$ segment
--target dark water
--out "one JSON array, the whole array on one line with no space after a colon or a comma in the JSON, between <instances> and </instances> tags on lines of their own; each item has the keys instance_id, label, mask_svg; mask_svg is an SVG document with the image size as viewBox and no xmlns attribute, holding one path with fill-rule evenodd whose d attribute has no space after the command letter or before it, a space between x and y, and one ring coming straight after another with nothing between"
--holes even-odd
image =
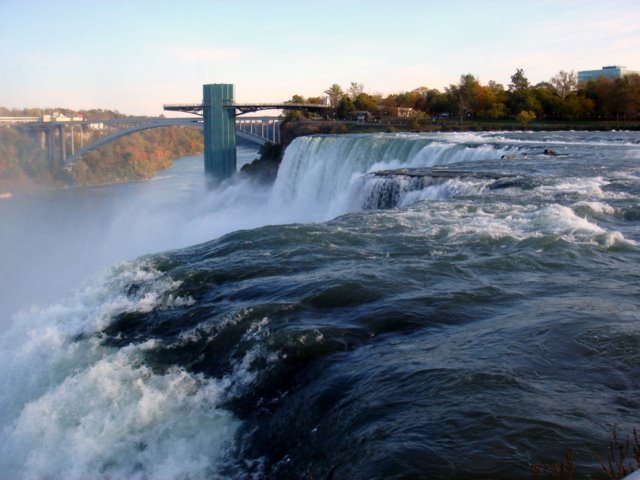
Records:
<instances>
[{"instance_id":1,"label":"dark water","mask_svg":"<svg viewBox=\"0 0 640 480\"><path fill-rule=\"evenodd\" d=\"M574 450L578 473L597 475L614 425L624 434L640 426L640 140L634 132L318 136L298 140L289 148L274 188L264 192L240 181L221 188L208 221L227 221L230 233L209 242L124 263L100 275L61 303L23 313L2 339L0 418L5 440L0 446L0 469L22 478L433 478L530 478L529 464L559 462L568 447ZM550 147L558 156L541 154Z\"/></svg>"}]
</instances>

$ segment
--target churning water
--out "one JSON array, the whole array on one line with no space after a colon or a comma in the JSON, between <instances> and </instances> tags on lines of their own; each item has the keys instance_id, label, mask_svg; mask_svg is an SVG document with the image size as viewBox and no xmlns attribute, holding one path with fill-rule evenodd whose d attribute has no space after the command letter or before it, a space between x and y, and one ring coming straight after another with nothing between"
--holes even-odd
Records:
<instances>
[{"instance_id":1,"label":"churning water","mask_svg":"<svg viewBox=\"0 0 640 480\"><path fill-rule=\"evenodd\" d=\"M578 472L597 472L614 424L622 433L640 425L640 141L634 133L497 133L325 136L298 138L287 150L274 186L268 189L238 178L177 208L169 203L157 210L129 202L133 217L110 217L110 227L151 252L207 241L187 248L148 255L108 268L58 301L17 312L0 338L0 471L10 478L530 478L528 464L558 462L568 447L574 450ZM543 155L544 148L552 148L558 155Z\"/></svg>"}]
</instances>

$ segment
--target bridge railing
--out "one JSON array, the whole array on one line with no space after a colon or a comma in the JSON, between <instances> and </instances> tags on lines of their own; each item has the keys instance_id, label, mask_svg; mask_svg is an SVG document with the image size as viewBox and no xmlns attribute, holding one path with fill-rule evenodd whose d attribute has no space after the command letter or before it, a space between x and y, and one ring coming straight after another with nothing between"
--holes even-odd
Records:
<instances>
[{"instance_id":1,"label":"bridge railing","mask_svg":"<svg viewBox=\"0 0 640 480\"><path fill-rule=\"evenodd\" d=\"M0 117L0 123L8 124L25 123L31 123L40 121L40 117Z\"/></svg>"},{"instance_id":2,"label":"bridge railing","mask_svg":"<svg viewBox=\"0 0 640 480\"><path fill-rule=\"evenodd\" d=\"M166 109L173 108L190 107L194 108L198 107L202 108L203 107L202 103L175 103L173 104L163 104L163 108Z\"/></svg>"},{"instance_id":3,"label":"bridge railing","mask_svg":"<svg viewBox=\"0 0 640 480\"><path fill-rule=\"evenodd\" d=\"M280 133L281 117L245 117L236 119L236 130L248 134L260 140L261 144L266 142L279 143L280 141Z\"/></svg>"},{"instance_id":4,"label":"bridge railing","mask_svg":"<svg viewBox=\"0 0 640 480\"><path fill-rule=\"evenodd\" d=\"M223 106L230 108L253 108L266 109L270 108L277 109L290 109L301 108L299 109L312 108L327 109L331 106L321 104L305 103L270 102L261 102L259 103L224 103ZM201 103L180 103L178 104L164 104L163 107L166 110L201 110L206 107Z\"/></svg>"},{"instance_id":5,"label":"bridge railing","mask_svg":"<svg viewBox=\"0 0 640 480\"><path fill-rule=\"evenodd\" d=\"M266 103L225 103L224 106L228 107L245 108L256 107L265 109L271 107L275 109L279 109L288 108L292 109L299 108L303 109L306 108L314 108L327 109L331 107L322 104L300 103L274 102L268 102Z\"/></svg>"}]
</instances>

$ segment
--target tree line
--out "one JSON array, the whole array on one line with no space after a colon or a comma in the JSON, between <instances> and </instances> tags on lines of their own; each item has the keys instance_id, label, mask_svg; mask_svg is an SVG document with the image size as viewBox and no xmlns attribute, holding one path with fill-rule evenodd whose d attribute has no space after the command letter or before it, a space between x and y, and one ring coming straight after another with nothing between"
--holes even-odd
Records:
<instances>
[{"instance_id":1,"label":"tree line","mask_svg":"<svg viewBox=\"0 0 640 480\"><path fill-rule=\"evenodd\" d=\"M575 72L561 71L548 81L532 85L522 69L517 69L507 87L492 80L484 85L472 74L461 75L459 82L448 86L442 91L421 86L409 92L396 93L385 96L366 93L362 84L353 81L346 90L337 84L333 84L323 92L326 97L305 98L299 95L293 95L291 102L321 103L327 100L332 108L331 115L337 119L351 119L356 112L367 112L372 118L397 117L399 109L411 109L410 115L418 118L427 116L435 118L452 117L462 122L466 120L493 120L516 119L525 124L533 119L573 121L596 120L635 121L640 120L640 75L634 74L614 79L602 77L579 84ZM294 111L289 114L289 118L309 118L309 112Z\"/></svg>"}]
</instances>

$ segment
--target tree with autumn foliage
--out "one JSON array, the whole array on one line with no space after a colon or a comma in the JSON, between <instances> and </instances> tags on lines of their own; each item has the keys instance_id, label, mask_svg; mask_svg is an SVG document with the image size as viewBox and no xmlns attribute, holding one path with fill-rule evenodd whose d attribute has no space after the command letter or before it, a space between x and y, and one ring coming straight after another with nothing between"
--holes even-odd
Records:
<instances>
[{"instance_id":1,"label":"tree with autumn foliage","mask_svg":"<svg viewBox=\"0 0 640 480\"><path fill-rule=\"evenodd\" d=\"M77 162L71 173L76 182L83 185L94 185L103 183L147 179L152 177L156 172L170 167L173 160L182 156L203 152L202 136L199 130L191 127L164 127L156 129L152 129L128 135L105 145L89 153Z\"/></svg>"},{"instance_id":2,"label":"tree with autumn foliage","mask_svg":"<svg viewBox=\"0 0 640 480\"><path fill-rule=\"evenodd\" d=\"M366 93L361 93L354 99L354 106L356 110L363 111L367 111L372 114L375 114L377 111L378 103L376 98Z\"/></svg>"},{"instance_id":3,"label":"tree with autumn foliage","mask_svg":"<svg viewBox=\"0 0 640 480\"><path fill-rule=\"evenodd\" d=\"M169 167L173 159L203 151L203 142L200 130L192 127L167 127L152 129L126 136L104 145L77 161L69 171L63 164L50 164L45 151L35 139L26 125L17 127L0 127L0 191L20 192L72 185L92 185L122 181L138 180L152 177L157 171ZM105 120L123 115L116 112L100 110L91 110L82 114L93 120ZM37 116L35 109L12 110L0 107L0 112L7 116ZM98 132L84 131L85 144L89 144L99 136ZM54 109L62 113L73 115L79 113L64 109Z\"/></svg>"}]
</instances>

